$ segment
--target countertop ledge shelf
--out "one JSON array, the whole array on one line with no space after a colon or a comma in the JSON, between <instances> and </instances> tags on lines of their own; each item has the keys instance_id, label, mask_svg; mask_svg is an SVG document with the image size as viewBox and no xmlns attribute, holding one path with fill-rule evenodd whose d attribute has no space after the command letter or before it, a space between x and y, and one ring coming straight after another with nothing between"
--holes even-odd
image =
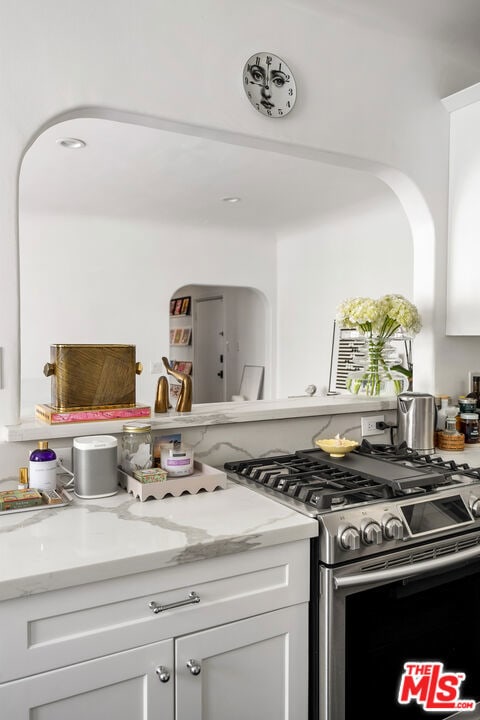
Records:
<instances>
[{"instance_id":1,"label":"countertop ledge shelf","mask_svg":"<svg viewBox=\"0 0 480 720\"><path fill-rule=\"evenodd\" d=\"M190 413L178 413L173 409L165 414L154 414L149 418L142 418L138 420L150 423L153 431L169 430L179 428L239 423L292 418L386 410L395 410L397 401L395 397L372 398L354 397L350 395L292 397L287 399L215 403L194 405ZM17 424L0 427L0 441L16 442L55 438L67 438L97 434L120 434L125 420L60 424L50 425L32 418L24 418Z\"/></svg>"}]
</instances>

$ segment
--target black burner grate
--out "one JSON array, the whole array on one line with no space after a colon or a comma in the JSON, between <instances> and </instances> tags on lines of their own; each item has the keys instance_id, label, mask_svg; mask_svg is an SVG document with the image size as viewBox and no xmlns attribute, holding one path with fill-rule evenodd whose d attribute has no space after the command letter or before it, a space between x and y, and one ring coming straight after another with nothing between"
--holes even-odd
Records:
<instances>
[{"instance_id":1,"label":"black burner grate","mask_svg":"<svg viewBox=\"0 0 480 720\"><path fill-rule=\"evenodd\" d=\"M426 493L444 485L451 485L462 481L460 475L480 481L480 469L472 469L466 464L458 464L453 461L443 461L440 457L417 453L403 444L398 446L374 444L364 440L357 450L341 459L333 459L316 447L286 455L224 463L225 469L247 478L252 481L306 504L322 510L406 495Z\"/></svg>"}]
</instances>

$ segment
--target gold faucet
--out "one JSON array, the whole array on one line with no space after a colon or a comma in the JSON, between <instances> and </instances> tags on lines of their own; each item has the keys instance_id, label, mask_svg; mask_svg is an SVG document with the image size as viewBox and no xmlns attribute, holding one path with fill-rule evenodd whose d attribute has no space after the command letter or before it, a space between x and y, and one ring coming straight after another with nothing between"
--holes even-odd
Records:
<instances>
[{"instance_id":1,"label":"gold faucet","mask_svg":"<svg viewBox=\"0 0 480 720\"><path fill-rule=\"evenodd\" d=\"M159 379L157 384L157 388L154 411L156 413L166 413L171 406L169 399L169 386L167 378L163 374Z\"/></svg>"},{"instance_id":2,"label":"gold faucet","mask_svg":"<svg viewBox=\"0 0 480 720\"><path fill-rule=\"evenodd\" d=\"M191 376L181 372L173 370L173 369L170 365L169 361L166 357L162 357L162 360L168 374L173 376L173 377L181 382L181 388L176 407L176 411L181 412L190 412L192 408L192 380Z\"/></svg>"}]
</instances>

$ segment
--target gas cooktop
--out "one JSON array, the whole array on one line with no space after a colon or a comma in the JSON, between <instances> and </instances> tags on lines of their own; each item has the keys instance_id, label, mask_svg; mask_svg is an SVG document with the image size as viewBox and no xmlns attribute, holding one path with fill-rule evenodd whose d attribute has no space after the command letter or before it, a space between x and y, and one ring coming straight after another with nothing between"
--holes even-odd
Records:
<instances>
[{"instance_id":1,"label":"gas cooktop","mask_svg":"<svg viewBox=\"0 0 480 720\"><path fill-rule=\"evenodd\" d=\"M468 464L444 460L436 455L421 454L403 445L373 445L364 440L357 449L341 458L333 458L316 447L284 455L224 463L230 478L319 521L321 554L327 563L346 562L354 557L366 556L420 544L426 541L480 529L480 468L470 468Z\"/></svg>"},{"instance_id":2,"label":"gas cooktop","mask_svg":"<svg viewBox=\"0 0 480 720\"><path fill-rule=\"evenodd\" d=\"M341 458L333 458L321 450L315 448L298 451L287 455L225 463L225 469L234 473L233 479L244 479L263 487L280 496L292 499L308 508L323 512L357 504L404 496L424 495L437 489L461 483L478 482L480 478L480 469L472 469L466 464L458 464L453 461L444 461L441 457L418 453L404 445L374 445L364 440L358 449Z\"/></svg>"}]
</instances>

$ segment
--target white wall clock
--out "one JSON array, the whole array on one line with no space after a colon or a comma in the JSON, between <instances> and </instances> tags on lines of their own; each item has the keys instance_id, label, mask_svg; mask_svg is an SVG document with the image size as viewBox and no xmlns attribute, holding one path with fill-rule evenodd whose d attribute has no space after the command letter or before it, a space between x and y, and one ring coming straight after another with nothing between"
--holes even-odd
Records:
<instances>
[{"instance_id":1,"label":"white wall clock","mask_svg":"<svg viewBox=\"0 0 480 720\"><path fill-rule=\"evenodd\" d=\"M253 106L261 113L270 117L283 117L291 111L295 103L296 97L296 84L292 73L287 64L280 58L271 53L259 52L249 58L244 66L243 75L244 88L248 98Z\"/></svg>"}]
</instances>

